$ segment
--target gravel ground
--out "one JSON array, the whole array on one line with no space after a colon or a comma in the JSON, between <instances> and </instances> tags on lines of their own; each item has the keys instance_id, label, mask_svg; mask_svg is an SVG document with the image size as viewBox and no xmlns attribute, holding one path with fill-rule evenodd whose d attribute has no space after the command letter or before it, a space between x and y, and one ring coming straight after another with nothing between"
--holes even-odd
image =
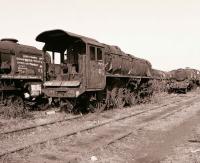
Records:
<instances>
[{"instance_id":1,"label":"gravel ground","mask_svg":"<svg viewBox=\"0 0 200 163\"><path fill-rule=\"evenodd\" d=\"M200 95L199 89L198 91L188 93L187 95L162 94L154 97L151 103L135 106L131 108L110 110L99 115L93 114L86 115L81 125L92 123L98 123L106 119L110 119L131 113L134 111L139 111L163 105L168 104L168 105L159 109L151 111L137 117L110 124L94 130L72 136L67 139L60 139L54 142L50 141L43 145L35 146L26 150L2 158L0 162L53 162L88 163L92 162L109 163L152 163L156 162L167 163L175 162L180 163L196 163L200 162L200 126L198 125L200 121L200 103L197 99ZM69 117L74 115L65 115L61 113L57 113L52 115L46 115L45 112L35 112L34 118L28 119L13 119L9 120L3 119L0 120L0 130L2 131L19 127L45 122L61 118L65 116ZM61 126L54 126L50 131L48 127L45 132L51 136L51 132L59 132L61 133L65 130L69 130L63 125ZM131 134L106 146L106 142L121 134L125 134L128 130ZM74 123L73 126L80 127L80 121ZM22 135L21 138L26 139L27 135ZM43 130L41 133L37 135L39 140ZM180 103L175 103L178 99ZM192 102L187 103L188 99Z\"/></svg>"}]
</instances>

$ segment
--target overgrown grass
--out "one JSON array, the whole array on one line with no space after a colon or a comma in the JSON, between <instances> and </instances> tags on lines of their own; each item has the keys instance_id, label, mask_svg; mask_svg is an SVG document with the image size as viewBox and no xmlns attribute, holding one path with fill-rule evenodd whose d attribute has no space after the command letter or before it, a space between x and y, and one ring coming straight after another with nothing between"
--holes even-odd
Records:
<instances>
[{"instance_id":1,"label":"overgrown grass","mask_svg":"<svg viewBox=\"0 0 200 163\"><path fill-rule=\"evenodd\" d=\"M29 111L25 108L21 107L9 106L1 106L0 109L0 115L1 115L5 118L24 118L29 117Z\"/></svg>"}]
</instances>

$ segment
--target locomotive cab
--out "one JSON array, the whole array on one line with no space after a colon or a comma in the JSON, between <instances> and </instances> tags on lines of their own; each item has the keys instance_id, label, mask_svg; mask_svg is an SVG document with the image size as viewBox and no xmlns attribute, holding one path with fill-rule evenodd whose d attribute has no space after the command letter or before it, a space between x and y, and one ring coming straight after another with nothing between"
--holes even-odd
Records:
<instances>
[{"instance_id":1,"label":"locomotive cab","mask_svg":"<svg viewBox=\"0 0 200 163\"><path fill-rule=\"evenodd\" d=\"M86 54L85 53L85 47L78 42L77 43L71 44L69 47L69 48L64 51L60 51L54 52L56 51L48 51L51 55L51 64L47 63L46 75L47 77L46 79L47 81L52 80L60 80L64 81L65 80L72 81L79 80L80 78L82 66L81 61L82 63L82 55Z\"/></svg>"},{"instance_id":2,"label":"locomotive cab","mask_svg":"<svg viewBox=\"0 0 200 163\"><path fill-rule=\"evenodd\" d=\"M105 78L104 55L104 49L102 45L95 40L68 32L61 30L53 30L44 32L37 36L36 40L45 43L43 51L51 54L51 64L46 63L46 77L44 85L43 91L48 97L67 98L75 98L87 91L91 91L100 90L104 89L105 85Z\"/></svg>"}]
</instances>

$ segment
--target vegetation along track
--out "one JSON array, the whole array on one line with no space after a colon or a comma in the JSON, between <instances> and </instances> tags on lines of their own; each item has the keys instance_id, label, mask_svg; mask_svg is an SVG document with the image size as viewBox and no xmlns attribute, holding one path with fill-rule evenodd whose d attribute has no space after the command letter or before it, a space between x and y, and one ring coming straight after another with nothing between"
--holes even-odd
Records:
<instances>
[{"instance_id":1,"label":"vegetation along track","mask_svg":"<svg viewBox=\"0 0 200 163\"><path fill-rule=\"evenodd\" d=\"M81 127L78 129L70 132L54 135L51 137L46 138L46 136L44 139L40 139L31 143L22 143L22 145L18 146L12 145L12 148L10 148L4 151L0 151L0 157L16 152L20 151L27 148L31 147L35 145L43 144L49 141L56 140L60 138L67 137L86 131L88 131L99 127L104 126L108 124L122 120L123 120L140 115L141 115L150 111L156 110L171 104L170 102L169 104L165 104L160 106L157 106L149 109L143 110L145 111L134 112L128 115L121 116L116 118L105 121L102 122L97 124L86 126L82 128ZM126 136L131 134L131 130L120 136L113 138L115 139L110 141L106 144L109 144L113 142ZM189 105L193 103L194 101L194 97L190 97L193 99L191 100L190 98L185 102L181 104L185 104L185 103ZM177 101L173 101L173 103L179 102L182 100L178 99ZM24 131L27 129L20 129ZM14 133L13 131L12 133Z\"/></svg>"},{"instance_id":2,"label":"vegetation along track","mask_svg":"<svg viewBox=\"0 0 200 163\"><path fill-rule=\"evenodd\" d=\"M34 125L31 125L20 128L16 128L9 130L4 131L0 131L0 136L4 135L11 134L24 131L27 130L29 130L34 129L39 127L52 125L58 123L69 121L78 119L83 118L83 115L77 115L79 116L74 116L66 118L66 117L52 121L38 124ZM159 107L164 107L170 105L168 104L172 104L170 103L172 102L164 104L160 106L156 106L155 108L152 109L157 109ZM170 99L175 97L173 96L168 96L170 97L165 97L165 99ZM174 103L180 102L180 98L179 100L174 101ZM150 110L152 110L151 108ZM110 111L112 111L111 109Z\"/></svg>"}]
</instances>

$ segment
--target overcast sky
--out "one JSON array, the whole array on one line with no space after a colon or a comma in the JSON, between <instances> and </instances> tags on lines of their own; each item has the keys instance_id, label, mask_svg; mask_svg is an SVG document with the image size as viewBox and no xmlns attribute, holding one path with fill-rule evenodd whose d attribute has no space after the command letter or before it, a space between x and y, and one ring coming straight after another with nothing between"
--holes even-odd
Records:
<instances>
[{"instance_id":1,"label":"overcast sky","mask_svg":"<svg viewBox=\"0 0 200 163\"><path fill-rule=\"evenodd\" d=\"M36 42L35 39L38 34L46 30L55 29L61 29L94 38L101 42L113 45L117 45L124 51L139 57L148 59L152 64L154 68L165 70L169 70L182 67L191 67L200 69L200 0L113 0L30 0L0 0L0 19L1 23L0 34L0 38L10 37L18 39L20 43L36 46L41 49L42 47L42 43Z\"/></svg>"}]
</instances>

